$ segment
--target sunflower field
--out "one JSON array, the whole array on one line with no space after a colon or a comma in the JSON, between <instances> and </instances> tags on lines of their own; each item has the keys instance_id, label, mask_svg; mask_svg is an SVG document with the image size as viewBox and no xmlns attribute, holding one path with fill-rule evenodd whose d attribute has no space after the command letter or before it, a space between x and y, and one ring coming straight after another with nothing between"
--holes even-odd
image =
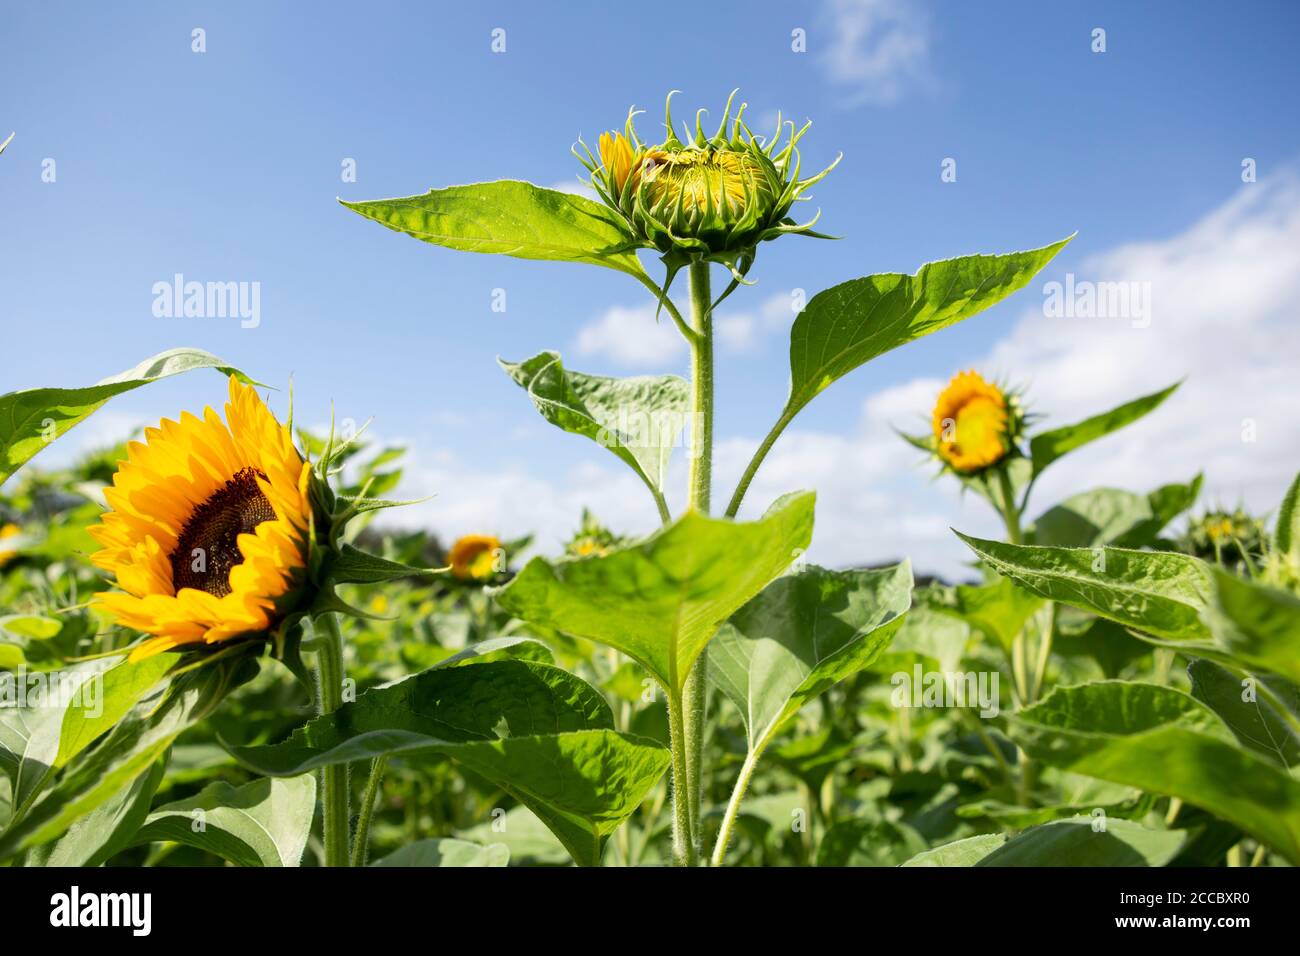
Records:
<instances>
[{"instance_id":1,"label":"sunflower field","mask_svg":"<svg viewBox=\"0 0 1300 956\"><path fill-rule=\"evenodd\" d=\"M0 857L5 867L677 867L1294 866L1300 854L1300 478L1267 516L1202 501L1202 475L1175 475L1155 489L1096 488L1059 501L1039 501L1038 478L1077 450L1155 414L1180 383L1114 400L1077 423L1045 429L1023 391L982 369L958 369L907 434L919 478L957 484L989 508L1005 533L989 539L954 530L970 553L964 581L921 577L909 563L831 569L806 562L817 512L816 489L792 487L749 521L737 517L771 448L816 397L882 355L972 318L1026 287L1073 236L1027 237L1025 250L931 261L912 272L859 275L812 294L789 326L789 386L782 410L732 489L715 477L715 309L748 292L777 246L826 241L808 192L835 169L804 166L805 127L784 120L760 135L730 99L717 126L679 122L669 94L661 141L643 139L635 118L576 149L595 199L511 178L341 205L357 231L379 225L451 256L486 254L616 272L677 331L689 352L689 374L614 378L577 371L553 350L499 365L554 433L554 453L592 441L634 474L661 527L636 536L583 512L563 549L479 532L452 540L392 524L405 453L351 428L308 429L326 410L294 408L291 389L200 349L177 347L93 384L59 382L0 395ZM214 379L224 381L225 406L160 409L159 424L61 467L36 456L119 395L171 376ZM687 462L684 488L672 483L674 451Z\"/></svg>"}]
</instances>

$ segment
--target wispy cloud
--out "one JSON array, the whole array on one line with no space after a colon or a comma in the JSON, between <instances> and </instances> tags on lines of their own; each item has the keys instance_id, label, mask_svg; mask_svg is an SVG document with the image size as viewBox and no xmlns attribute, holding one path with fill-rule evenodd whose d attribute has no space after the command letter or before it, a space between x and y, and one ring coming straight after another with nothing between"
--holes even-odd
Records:
<instances>
[{"instance_id":1,"label":"wispy cloud","mask_svg":"<svg viewBox=\"0 0 1300 956\"><path fill-rule=\"evenodd\" d=\"M686 343L666 314L656 320L654 304L633 307L617 306L610 307L596 320L580 329L576 341L577 352L584 356L602 356L624 367L645 369L658 368L676 360L687 352Z\"/></svg>"},{"instance_id":2,"label":"wispy cloud","mask_svg":"<svg viewBox=\"0 0 1300 956\"><path fill-rule=\"evenodd\" d=\"M845 106L887 106L898 102L911 90L933 86L933 76L930 57L931 38L928 17L915 0L827 0L821 18L822 50L820 64L832 85L842 92Z\"/></svg>"}]
</instances>

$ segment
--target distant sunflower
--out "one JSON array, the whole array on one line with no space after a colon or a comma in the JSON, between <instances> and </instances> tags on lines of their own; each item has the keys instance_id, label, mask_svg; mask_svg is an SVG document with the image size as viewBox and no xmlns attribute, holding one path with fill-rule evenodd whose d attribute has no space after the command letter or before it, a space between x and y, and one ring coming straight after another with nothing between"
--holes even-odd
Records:
<instances>
[{"instance_id":1,"label":"distant sunflower","mask_svg":"<svg viewBox=\"0 0 1300 956\"><path fill-rule=\"evenodd\" d=\"M499 539L491 535L471 534L457 539L448 553L448 562L453 576L461 580L484 581L492 577L496 570L497 555L501 547Z\"/></svg>"},{"instance_id":2,"label":"distant sunflower","mask_svg":"<svg viewBox=\"0 0 1300 956\"><path fill-rule=\"evenodd\" d=\"M224 421L209 407L201 419L183 412L178 423L164 418L159 427L146 429L144 442L132 442L105 495L111 508L89 532L104 547L91 558L97 566L113 574L121 592L105 592L96 599L122 625L153 635L130 654L133 661L183 645L212 644L265 634L283 617L305 575L312 510L309 489L312 469L295 448L288 428L278 422L256 392L231 376Z\"/></svg>"},{"instance_id":3,"label":"distant sunflower","mask_svg":"<svg viewBox=\"0 0 1300 956\"><path fill-rule=\"evenodd\" d=\"M932 414L932 422L937 454L958 473L974 473L998 463L1013 449L1018 412L1003 391L972 370L957 374L939 395Z\"/></svg>"},{"instance_id":4,"label":"distant sunflower","mask_svg":"<svg viewBox=\"0 0 1300 956\"><path fill-rule=\"evenodd\" d=\"M3 544L5 539L17 537L21 534L21 529L17 524L10 523L0 526L0 567L2 567L10 561L17 557L18 551Z\"/></svg>"}]
</instances>

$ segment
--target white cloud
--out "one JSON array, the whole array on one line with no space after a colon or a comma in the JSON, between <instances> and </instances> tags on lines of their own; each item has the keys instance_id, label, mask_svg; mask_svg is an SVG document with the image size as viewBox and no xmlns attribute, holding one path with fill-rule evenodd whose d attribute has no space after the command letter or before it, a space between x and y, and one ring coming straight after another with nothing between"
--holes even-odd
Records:
<instances>
[{"instance_id":1,"label":"white cloud","mask_svg":"<svg viewBox=\"0 0 1300 956\"><path fill-rule=\"evenodd\" d=\"M930 59L930 32L927 17L914 0L828 0L823 10L821 35L829 39L819 60L831 83L843 91L846 106L886 106L898 102L912 87L930 87L933 83Z\"/></svg>"},{"instance_id":2,"label":"white cloud","mask_svg":"<svg viewBox=\"0 0 1300 956\"><path fill-rule=\"evenodd\" d=\"M1043 317L1041 309L1026 313L1009 337L992 350L985 366L1014 375L1029 376L1031 404L1051 413L1053 423L1073 421L1186 377L1185 383L1165 405L1136 425L1072 455L1068 465L1046 473L1038 500L1045 505L1067 493L1102 484L1144 488L1206 472L1208 500L1247 504L1256 511L1272 510L1300 464L1300 419L1294 412L1297 381L1300 376L1300 331L1294 310L1300 298L1300 272L1295 265L1300 242L1300 182L1290 173L1270 183L1251 184L1181 234L1162 241L1132 242L1089 259L1080 270L1097 280L1150 283L1151 315L1149 328L1122 318L1067 319ZM1256 441L1242 441L1253 423Z\"/></svg>"},{"instance_id":3,"label":"white cloud","mask_svg":"<svg viewBox=\"0 0 1300 956\"><path fill-rule=\"evenodd\" d=\"M655 368L677 359L688 351L686 343L667 315L663 314L656 320L655 307L653 303L645 306L628 307L612 306L600 318L580 329L576 343L577 352L584 356L603 356L621 365L633 368Z\"/></svg>"}]
</instances>

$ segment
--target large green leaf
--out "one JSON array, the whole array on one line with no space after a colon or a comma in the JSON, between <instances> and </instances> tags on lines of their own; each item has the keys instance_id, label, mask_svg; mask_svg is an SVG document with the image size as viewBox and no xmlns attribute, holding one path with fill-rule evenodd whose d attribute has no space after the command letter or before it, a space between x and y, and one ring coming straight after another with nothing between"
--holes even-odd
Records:
<instances>
[{"instance_id":1,"label":"large green leaf","mask_svg":"<svg viewBox=\"0 0 1300 956\"><path fill-rule=\"evenodd\" d=\"M1054 690L1045 700L1009 718L1009 733L1031 757L1058 768L1178 798L1240 827L1295 862L1300 862L1300 782L1272 763L1239 746L1220 718L1192 697L1172 689L1149 684L1105 681Z\"/></svg>"},{"instance_id":2,"label":"large green leaf","mask_svg":"<svg viewBox=\"0 0 1300 956\"><path fill-rule=\"evenodd\" d=\"M1076 866L1107 867L1143 866L1160 867L1169 863L1186 842L1187 832L1179 830L1151 830L1131 821L1107 818L1102 823L1089 818L1056 821L1033 827L1019 834L973 864L977 866L1052 867Z\"/></svg>"},{"instance_id":3,"label":"large green leaf","mask_svg":"<svg viewBox=\"0 0 1300 956\"><path fill-rule=\"evenodd\" d=\"M1070 240L1066 239L1036 250L1000 255L979 255L944 260L923 265L915 275L881 274L847 281L814 295L792 325L790 351L791 389L784 417L792 416L836 380L883 353L961 321L993 305L1025 286Z\"/></svg>"},{"instance_id":4,"label":"large green leaf","mask_svg":"<svg viewBox=\"0 0 1300 956\"><path fill-rule=\"evenodd\" d=\"M1128 626L1171 640L1194 640L1209 637L1209 630L1202 616L1213 588L1208 565L1184 554L1109 548L1068 548L1020 546L958 534L991 568L1033 593L1078 607Z\"/></svg>"},{"instance_id":5,"label":"large green leaf","mask_svg":"<svg viewBox=\"0 0 1300 956\"><path fill-rule=\"evenodd\" d=\"M559 668L530 661L499 660L456 667L440 667L370 691L332 713L311 720L278 745L229 748L243 765L270 776L292 776L323 766L396 753L441 753L490 781L528 807L552 829L578 863L598 864L605 839L633 811L668 766L668 750L649 740L615 732L609 706L592 686Z\"/></svg>"},{"instance_id":6,"label":"large green leaf","mask_svg":"<svg viewBox=\"0 0 1300 956\"><path fill-rule=\"evenodd\" d=\"M1237 577L1219 567L1211 567L1214 589L1206 617L1217 646L1245 665L1281 675L1300 684L1300 597L1274 587Z\"/></svg>"},{"instance_id":7,"label":"large green leaf","mask_svg":"<svg viewBox=\"0 0 1300 956\"><path fill-rule=\"evenodd\" d=\"M906 867L965 867L974 865L1006 842L1007 838L1005 834L982 834L958 840L920 853L900 865Z\"/></svg>"},{"instance_id":8,"label":"large green leaf","mask_svg":"<svg viewBox=\"0 0 1300 956\"><path fill-rule=\"evenodd\" d=\"M60 836L78 819L88 814L120 792L158 760L185 729L211 712L228 692L257 674L256 662L247 658L233 658L212 663L178 677L143 697L96 747L68 763L60 780L24 814L15 816L0 838L0 859Z\"/></svg>"},{"instance_id":9,"label":"large green leaf","mask_svg":"<svg viewBox=\"0 0 1300 956\"><path fill-rule=\"evenodd\" d=\"M1040 596L1067 603L1173 644L1187 655L1229 661L1252 670L1263 670L1300 683L1300 598L1271 586L1243 579L1188 555L1112 548L1073 549L1014 545L958 535L995 570Z\"/></svg>"},{"instance_id":10,"label":"large green leaf","mask_svg":"<svg viewBox=\"0 0 1300 956\"><path fill-rule=\"evenodd\" d=\"M911 604L912 572L907 562L886 569L836 572L816 567L776 579L721 626L708 661L714 680L739 710L747 730L749 753L758 755L787 720L832 685L871 665L893 638Z\"/></svg>"},{"instance_id":11,"label":"large green leaf","mask_svg":"<svg viewBox=\"0 0 1300 956\"><path fill-rule=\"evenodd\" d=\"M24 860L25 865L86 867L101 865L116 853L129 847L133 836L147 817L151 801L166 772L168 760L166 754L145 773L138 776L125 788L84 816L80 817L57 840L31 847Z\"/></svg>"},{"instance_id":12,"label":"large green leaf","mask_svg":"<svg viewBox=\"0 0 1300 956\"><path fill-rule=\"evenodd\" d=\"M1231 730L1241 744L1286 768L1300 765L1300 732L1295 721L1300 709L1300 693L1295 684L1277 677L1239 677L1217 663L1197 658L1188 667L1192 695L1212 709Z\"/></svg>"},{"instance_id":13,"label":"large green leaf","mask_svg":"<svg viewBox=\"0 0 1300 956\"><path fill-rule=\"evenodd\" d=\"M316 779L311 773L283 779L262 778L238 787L219 781L210 784L195 796L163 805L150 814L132 840L135 845L167 841L198 848L240 866L291 867L299 864L308 839L315 811Z\"/></svg>"},{"instance_id":14,"label":"large green leaf","mask_svg":"<svg viewBox=\"0 0 1300 956\"><path fill-rule=\"evenodd\" d=\"M37 388L0 395L0 484L7 480L13 472L51 442L88 417L113 397L164 377L199 368L214 368L226 375L234 374L247 383L251 380L210 353L194 348L177 348L160 353L121 373L85 388Z\"/></svg>"},{"instance_id":15,"label":"large green leaf","mask_svg":"<svg viewBox=\"0 0 1300 956\"><path fill-rule=\"evenodd\" d=\"M1181 383L1175 384L1158 392L1136 399L1077 423L1042 432L1032 437L1030 441L1030 454L1035 477L1049 465L1067 453L1136 421L1155 409L1177 389Z\"/></svg>"},{"instance_id":16,"label":"large green leaf","mask_svg":"<svg viewBox=\"0 0 1300 956\"><path fill-rule=\"evenodd\" d=\"M377 867L503 867L508 865L510 857L509 846L500 842L484 845L463 840L446 838L420 840L403 847L391 854L369 865Z\"/></svg>"},{"instance_id":17,"label":"large green leaf","mask_svg":"<svg viewBox=\"0 0 1300 956\"><path fill-rule=\"evenodd\" d=\"M117 723L152 688L156 686L178 657L173 654L163 654L132 664L121 658L104 658L71 665L54 672L35 672L13 677L15 688L22 687L25 706L0 707L0 768L11 780L15 809L20 812L35 798L50 776Z\"/></svg>"},{"instance_id":18,"label":"large green leaf","mask_svg":"<svg viewBox=\"0 0 1300 956\"><path fill-rule=\"evenodd\" d=\"M604 206L584 197L539 187L526 182L506 180L434 189L417 196L358 202L339 201L362 216L423 241L461 251L502 254L519 258L577 262L604 266L639 277L646 275L631 246L631 238L620 218Z\"/></svg>"},{"instance_id":19,"label":"large green leaf","mask_svg":"<svg viewBox=\"0 0 1300 956\"><path fill-rule=\"evenodd\" d=\"M690 390L687 381L672 375L623 378L603 377L565 370L558 353L547 351L517 363L498 360L507 373L526 392L544 418L561 429L594 440L625 462L657 495L661 495L671 452L684 425L690 404Z\"/></svg>"},{"instance_id":20,"label":"large green leaf","mask_svg":"<svg viewBox=\"0 0 1300 956\"><path fill-rule=\"evenodd\" d=\"M1190 483L1165 485L1146 495L1110 488L1100 488L1074 495L1042 514L1026 532L1026 540L1033 544L1066 547L1092 547L1103 545L1137 548L1153 544L1160 531L1171 521L1194 503L1202 482L1202 476L1198 475Z\"/></svg>"},{"instance_id":21,"label":"large green leaf","mask_svg":"<svg viewBox=\"0 0 1300 956\"><path fill-rule=\"evenodd\" d=\"M793 562L811 540L815 494L806 492L781 497L758 522L711 519L692 511L651 536L601 556L576 559L532 559L514 580L496 593L501 607L528 623L552 628L614 647L636 660L668 690L679 693L695 660L722 623Z\"/></svg>"}]
</instances>

